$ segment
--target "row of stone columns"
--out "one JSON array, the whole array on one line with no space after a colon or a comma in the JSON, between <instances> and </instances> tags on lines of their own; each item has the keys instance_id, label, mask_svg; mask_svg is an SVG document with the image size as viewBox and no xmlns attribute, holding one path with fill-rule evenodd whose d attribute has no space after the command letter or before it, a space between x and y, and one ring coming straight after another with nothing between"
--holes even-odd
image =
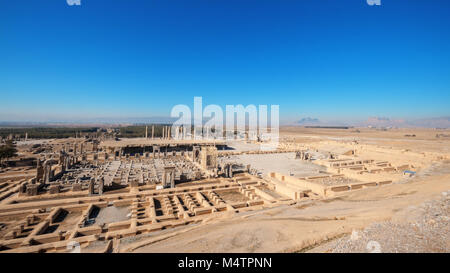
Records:
<instances>
[{"instance_id":1,"label":"row of stone columns","mask_svg":"<svg viewBox=\"0 0 450 273\"><path fill-rule=\"evenodd\" d=\"M187 128L184 126L175 126L175 128L173 134L172 133L172 126L163 126L162 131L162 139L173 139L171 138L178 139L187 139ZM154 126L152 126L152 140L154 137ZM194 133L194 139L195 137L195 131ZM147 133L147 128L146 131ZM208 136L209 138L209 133Z\"/></svg>"},{"instance_id":2,"label":"row of stone columns","mask_svg":"<svg viewBox=\"0 0 450 273\"><path fill-rule=\"evenodd\" d=\"M172 136L172 126L163 126L162 129L162 133L161 138L164 139L187 139L187 128L184 126L176 126ZM210 126L206 126L205 128L198 132L195 129L191 138L195 139L199 134L203 137L207 138L212 137L212 133L211 128ZM149 137L148 130L148 126L146 126L145 131L145 138L148 139ZM152 126L151 131L151 139L154 139L154 126Z\"/></svg>"},{"instance_id":3,"label":"row of stone columns","mask_svg":"<svg viewBox=\"0 0 450 273\"><path fill-rule=\"evenodd\" d=\"M154 125L152 125L151 132L151 139L154 139ZM145 139L146 139L150 138L148 136L148 126L146 126L145 133Z\"/></svg>"},{"instance_id":4,"label":"row of stone columns","mask_svg":"<svg viewBox=\"0 0 450 273\"><path fill-rule=\"evenodd\" d=\"M171 139L171 126L163 126L162 135L162 139Z\"/></svg>"}]
</instances>

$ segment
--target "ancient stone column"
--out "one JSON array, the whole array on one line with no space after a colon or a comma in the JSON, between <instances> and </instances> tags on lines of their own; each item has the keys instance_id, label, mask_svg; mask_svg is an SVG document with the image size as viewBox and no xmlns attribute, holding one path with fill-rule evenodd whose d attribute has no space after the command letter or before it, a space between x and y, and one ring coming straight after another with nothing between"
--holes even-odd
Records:
<instances>
[{"instance_id":1,"label":"ancient stone column","mask_svg":"<svg viewBox=\"0 0 450 273\"><path fill-rule=\"evenodd\" d=\"M88 189L88 194L91 195L95 192L94 191L95 179L93 178L91 178L89 182Z\"/></svg>"},{"instance_id":2,"label":"ancient stone column","mask_svg":"<svg viewBox=\"0 0 450 273\"><path fill-rule=\"evenodd\" d=\"M99 187L98 189L99 195L102 195L104 190L104 177L101 177L99 181Z\"/></svg>"},{"instance_id":3,"label":"ancient stone column","mask_svg":"<svg viewBox=\"0 0 450 273\"><path fill-rule=\"evenodd\" d=\"M169 166L171 167L166 167L164 168L163 185L166 188L171 187L169 188L174 188L175 186L175 167Z\"/></svg>"},{"instance_id":4,"label":"ancient stone column","mask_svg":"<svg viewBox=\"0 0 450 273\"><path fill-rule=\"evenodd\" d=\"M50 178L51 168L50 164L47 162L45 162L44 165L44 183L47 184L50 182Z\"/></svg>"},{"instance_id":5,"label":"ancient stone column","mask_svg":"<svg viewBox=\"0 0 450 273\"><path fill-rule=\"evenodd\" d=\"M19 192L18 190L19 196L25 194L26 192L26 186L25 184L21 184L19 187Z\"/></svg>"},{"instance_id":6,"label":"ancient stone column","mask_svg":"<svg viewBox=\"0 0 450 273\"><path fill-rule=\"evenodd\" d=\"M228 170L227 171L228 174L227 175L228 178L232 178L233 177L232 164L228 164L227 167Z\"/></svg>"},{"instance_id":7,"label":"ancient stone column","mask_svg":"<svg viewBox=\"0 0 450 273\"><path fill-rule=\"evenodd\" d=\"M37 165L36 180L37 181L43 180L44 172L44 168L43 168L41 160L38 157L37 161Z\"/></svg>"}]
</instances>

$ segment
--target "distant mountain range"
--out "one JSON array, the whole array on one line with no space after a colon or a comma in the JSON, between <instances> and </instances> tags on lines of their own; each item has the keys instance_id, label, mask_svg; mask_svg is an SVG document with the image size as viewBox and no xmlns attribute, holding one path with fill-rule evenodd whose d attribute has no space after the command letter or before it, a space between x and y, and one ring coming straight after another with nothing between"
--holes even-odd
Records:
<instances>
[{"instance_id":1,"label":"distant mountain range","mask_svg":"<svg viewBox=\"0 0 450 273\"><path fill-rule=\"evenodd\" d=\"M345 126L366 127L370 126L380 128L392 127L407 128L421 127L428 128L450 128L450 117L423 118L421 119L399 119L384 117L369 117L367 120L359 122L352 122L330 121L322 121L317 118L305 117L291 125L300 126Z\"/></svg>"},{"instance_id":2,"label":"distant mountain range","mask_svg":"<svg viewBox=\"0 0 450 273\"><path fill-rule=\"evenodd\" d=\"M316 118L307 117L303 118L293 124L295 126L313 126L328 127L332 127L339 126L337 127L344 126L353 126L353 124L340 121L324 121L320 120L317 118Z\"/></svg>"},{"instance_id":3,"label":"distant mountain range","mask_svg":"<svg viewBox=\"0 0 450 273\"><path fill-rule=\"evenodd\" d=\"M362 123L361 126L385 127L398 127L407 128L411 127L411 128L415 127L436 128L450 128L450 117L423 118L421 119L392 119L384 117L370 117L367 121Z\"/></svg>"},{"instance_id":4,"label":"distant mountain range","mask_svg":"<svg viewBox=\"0 0 450 273\"><path fill-rule=\"evenodd\" d=\"M320 125L320 123L319 119L315 118L305 117L307 118L303 118L296 123L299 125L307 126Z\"/></svg>"}]
</instances>

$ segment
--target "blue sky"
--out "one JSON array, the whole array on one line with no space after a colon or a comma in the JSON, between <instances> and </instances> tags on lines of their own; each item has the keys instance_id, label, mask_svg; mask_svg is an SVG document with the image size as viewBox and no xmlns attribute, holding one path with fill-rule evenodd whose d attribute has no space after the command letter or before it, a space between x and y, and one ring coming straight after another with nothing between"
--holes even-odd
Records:
<instances>
[{"instance_id":1,"label":"blue sky","mask_svg":"<svg viewBox=\"0 0 450 273\"><path fill-rule=\"evenodd\" d=\"M81 0L81 6L68 6L65 0L0 0L0 121L26 121L64 120L103 117L135 117L168 116L172 107L177 104L193 105L193 96L203 96L203 104L279 104L282 121L292 121L306 116L325 120L364 120L371 116L414 118L450 116L450 0L381 0L381 6L368 6L365 0L153 0Z\"/></svg>"}]
</instances>

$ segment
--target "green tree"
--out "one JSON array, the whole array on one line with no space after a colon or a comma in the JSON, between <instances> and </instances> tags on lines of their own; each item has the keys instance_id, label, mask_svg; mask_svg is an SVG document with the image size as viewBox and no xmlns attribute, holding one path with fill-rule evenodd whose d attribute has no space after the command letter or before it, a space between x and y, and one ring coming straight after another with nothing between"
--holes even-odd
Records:
<instances>
[{"instance_id":1,"label":"green tree","mask_svg":"<svg viewBox=\"0 0 450 273\"><path fill-rule=\"evenodd\" d=\"M10 141L9 141L4 145L0 146L0 164L2 163L4 159L13 158L11 157L17 156L17 150L15 145Z\"/></svg>"}]
</instances>

